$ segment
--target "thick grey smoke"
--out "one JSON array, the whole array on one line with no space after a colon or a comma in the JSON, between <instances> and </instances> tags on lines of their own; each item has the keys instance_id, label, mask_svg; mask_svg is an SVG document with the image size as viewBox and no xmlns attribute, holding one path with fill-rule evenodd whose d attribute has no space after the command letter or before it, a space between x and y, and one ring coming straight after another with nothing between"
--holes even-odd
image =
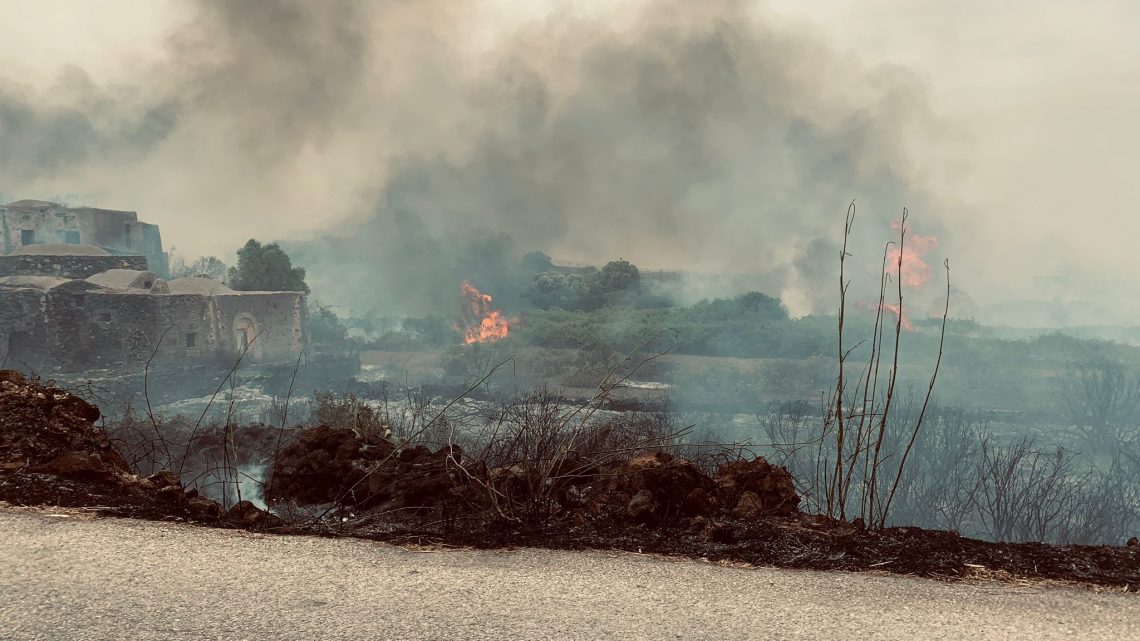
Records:
<instances>
[{"instance_id":1,"label":"thick grey smoke","mask_svg":"<svg viewBox=\"0 0 1140 641\"><path fill-rule=\"evenodd\" d=\"M202 0L193 16L171 34L164 60L143 65L122 85L98 87L74 69L52 91L36 93L0 85L0 192L34 198L74 192L120 208L136 208L165 227L166 237L200 252L226 253L249 237L311 239L293 246L319 298L354 308L406 314L453 310L459 281L499 284L524 251L539 250L567 260L598 262L622 256L646 268L679 268L701 273L763 274L762 285L801 312L830 308L835 298L830 283L844 208L852 196L860 200L868 272L875 272L878 243L904 203L936 220L908 155L911 139L933 128L920 84L903 69L864 69L830 52L824 44L735 0L648 2L637 18L621 21L556 13L484 46L472 46L467 29L478 23L464 2L373 3L354 0L238 3Z\"/></svg>"},{"instance_id":2,"label":"thick grey smoke","mask_svg":"<svg viewBox=\"0 0 1140 641\"><path fill-rule=\"evenodd\" d=\"M86 73L77 66L61 70L56 88L46 95L34 95L26 89L14 84L0 84L0 163L5 187L12 191L43 176L66 175L85 166L100 163L133 162L150 151L172 131L177 123L178 110L175 103L166 101L138 104L129 97L117 96L93 83Z\"/></svg>"}]
</instances>

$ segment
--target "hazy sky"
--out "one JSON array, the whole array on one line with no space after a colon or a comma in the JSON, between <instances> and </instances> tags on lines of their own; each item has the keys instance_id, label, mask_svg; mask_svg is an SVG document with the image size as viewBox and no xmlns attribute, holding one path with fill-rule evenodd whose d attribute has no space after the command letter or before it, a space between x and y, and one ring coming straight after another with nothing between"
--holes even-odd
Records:
<instances>
[{"instance_id":1,"label":"hazy sky","mask_svg":"<svg viewBox=\"0 0 1140 641\"><path fill-rule=\"evenodd\" d=\"M935 228L951 233L956 280L980 305L1017 297L1097 301L1118 311L1114 323L1140 310L1135 240L1140 234L1140 128L1135 121L1140 111L1140 3L1129 0L1033 0L936 2L932 0L774 0L756 3L765 22L798 37L834 60L835 76L819 75L820 91L872 95L881 74L902 73L912 89L900 99L914 99L924 124L893 142L895 168L939 207ZM169 94L181 73L200 80L202 43L185 42L185 25L214 3L164 0L0 0L4 34L0 41L0 89L27 102L71 106L92 117L99 142L111 131L128 142L105 156L50 163L51 177L28 170L21 159L0 153L0 194L10 198L67 196L86 203L140 211L144 219L163 225L165 240L190 255L229 252L249 236L286 237L359 216L373 206L379 186L375 177L392 171L374 152L378 148L428 155L452 149L435 139L426 148L414 133L433 99L446 104L458 93L444 69L469 58L433 55L433 41L470 54L498 48L508 34L542 21L544 38L562 33L549 14L595 20L616 32L633 27L647 1L570 3L503 0L473 3L426 2L414 11L396 3L378 13L375 37L387 43L361 78L374 74L380 87L331 107L345 127L302 128L308 139L287 150L256 146L252 154L228 154L256 119L261 97L234 98L232 129L205 123L245 77L208 78L201 111L179 112L177 124L168 122L158 96ZM473 125L460 110L441 109L431 125L439 139L455 140ZM399 74L400 61L385 59L384 52L416 52L416 71ZM307 101L320 87L319 75L285 96ZM290 111L265 122L286 136L298 116ZM668 267L669 247L651 255L626 256ZM249 158L274 165L273 178L259 177ZM0 111L0 141L15 122ZM351 65L352 48L343 59L330 54L331 67ZM865 79L846 87L846 64ZM135 95L155 113L134 114ZM554 46L536 57L556 61L560 54ZM269 45L239 55L272 55ZM266 74L255 79L272 86L275 66ZM340 41L339 27L332 24L329 39ZM835 202L835 218L840 221L844 202ZM475 62L463 78L480 75ZM911 211L920 228L924 211ZM581 45L580 31L565 41ZM302 56L287 65L308 65Z\"/></svg>"},{"instance_id":2,"label":"hazy sky","mask_svg":"<svg viewBox=\"0 0 1140 641\"><path fill-rule=\"evenodd\" d=\"M1031 0L938 2L930 0L827 0L818 2L776 2L773 6L808 18L827 31L829 41L866 60L902 64L920 74L931 93L931 108L951 124L957 140L946 140L947 149L930 149L936 157L945 156L936 179L939 193L961 196L978 255L968 256L974 264L954 263L1003 282L1005 269L1023 275L1010 285L1016 286L1071 269L1092 272L1125 289L1119 296L1132 296L1139 262L1133 240L1140 234L1140 122L1140 41L1134 29L1140 22L1140 3L1123 0Z\"/></svg>"}]
</instances>

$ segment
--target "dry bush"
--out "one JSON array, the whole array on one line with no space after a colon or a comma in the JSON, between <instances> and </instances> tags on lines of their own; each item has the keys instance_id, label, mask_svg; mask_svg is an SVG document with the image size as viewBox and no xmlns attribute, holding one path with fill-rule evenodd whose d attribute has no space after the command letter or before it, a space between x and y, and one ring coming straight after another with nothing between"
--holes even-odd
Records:
<instances>
[{"instance_id":1,"label":"dry bush","mask_svg":"<svg viewBox=\"0 0 1140 641\"><path fill-rule=\"evenodd\" d=\"M1120 543L1140 526L1140 478L1118 462L1108 469L1082 468L1077 464L1075 455L1060 447L1044 450L1037 449L1031 439L1021 438L1003 446L993 445L987 437L983 442L977 470L978 484L974 503L979 524L989 539L1007 541L1036 541L1091 544Z\"/></svg>"},{"instance_id":2,"label":"dry bush","mask_svg":"<svg viewBox=\"0 0 1140 641\"><path fill-rule=\"evenodd\" d=\"M487 469L486 481L479 480L495 516L526 525L541 525L556 515L572 501L573 488L595 477L605 465L646 451L667 448L680 441L681 435L665 413L627 413L616 415L599 415L597 408L602 399L598 395L587 404L573 404L549 388L541 388L502 406L500 410L470 442L470 458Z\"/></svg>"},{"instance_id":3,"label":"dry bush","mask_svg":"<svg viewBox=\"0 0 1140 641\"><path fill-rule=\"evenodd\" d=\"M140 416L136 410L128 404L115 420L103 420L102 428L118 452L128 463L136 474L148 476L164 469L171 469L179 464L179 457L193 425L186 419L179 416L169 418L161 415Z\"/></svg>"},{"instance_id":4,"label":"dry bush","mask_svg":"<svg viewBox=\"0 0 1140 641\"><path fill-rule=\"evenodd\" d=\"M1140 465L1121 455L1105 468L1060 447L1040 447L1027 437L1000 443L982 422L963 411L931 406L924 428L914 443L910 459L898 483L894 505L886 525L907 525L958 531L967 536L999 541L1039 541L1067 544L1117 544L1140 531ZM804 406L785 408L763 419L768 438L773 441L774 461L787 467L800 482L799 489L810 510L823 511L820 489L810 483L818 468L830 469L830 460L819 464L815 457L818 446L812 431L817 424ZM909 427L920 406L917 396L902 398L884 436L884 450L900 451L910 439ZM855 472L855 484L871 482L861 469Z\"/></svg>"},{"instance_id":5,"label":"dry bush","mask_svg":"<svg viewBox=\"0 0 1140 641\"><path fill-rule=\"evenodd\" d=\"M260 497L265 481L264 477L272 463L276 442L281 432L277 427L256 423L242 426L212 422L197 426L183 416L166 417L157 413L150 416L140 416L128 406L116 419L103 422L102 428L119 454L126 460L135 474L146 477L164 470L177 471L185 487L198 490L202 495L218 500L225 508L244 499Z\"/></svg>"},{"instance_id":6,"label":"dry bush","mask_svg":"<svg viewBox=\"0 0 1140 641\"><path fill-rule=\"evenodd\" d=\"M316 391L309 404L309 421L314 425L322 425L334 428L351 430L364 440L387 438L392 433L384 419L384 413L378 408L360 399L354 394L345 394L339 395L333 392Z\"/></svg>"},{"instance_id":7,"label":"dry bush","mask_svg":"<svg viewBox=\"0 0 1140 641\"><path fill-rule=\"evenodd\" d=\"M1062 414L1068 419L1090 453L1110 456L1132 443L1139 442L1136 416L1140 411L1140 377L1117 359L1100 357L1070 364L1058 381L1057 397Z\"/></svg>"}]
</instances>

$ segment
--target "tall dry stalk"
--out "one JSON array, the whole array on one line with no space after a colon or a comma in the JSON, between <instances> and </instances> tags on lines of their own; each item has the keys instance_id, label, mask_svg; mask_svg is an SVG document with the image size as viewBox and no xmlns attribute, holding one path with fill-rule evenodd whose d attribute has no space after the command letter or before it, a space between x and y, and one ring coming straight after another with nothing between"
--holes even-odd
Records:
<instances>
[{"instance_id":1,"label":"tall dry stalk","mask_svg":"<svg viewBox=\"0 0 1140 641\"><path fill-rule=\"evenodd\" d=\"M868 341L861 341L849 347L846 342L847 294L850 283L847 279L846 260L855 217L855 206L852 202L846 215L839 273L839 307L837 321L838 370L835 387L826 398L822 430L816 450L816 488L824 488L822 507L828 515L847 521L855 488L858 488L858 518L875 527L885 526L894 497L911 451L922 427L938 376L943 353L950 298L949 261L945 262L946 292L937 357L918 416L910 427L906 447L900 452L884 452L884 444L891 422L899 375L899 359L904 320L903 272L909 211L904 208L897 241L887 243L884 249L879 292L867 360L860 375L849 380L846 372L852 352ZM893 349L884 371L884 355L886 326L885 313L889 309L895 312ZM887 282L893 279L895 284L893 307L887 304ZM899 460L892 480L883 465L889 460ZM898 257L888 271L888 258L894 244ZM834 438L834 449L826 446ZM854 379L854 390L847 386Z\"/></svg>"}]
</instances>

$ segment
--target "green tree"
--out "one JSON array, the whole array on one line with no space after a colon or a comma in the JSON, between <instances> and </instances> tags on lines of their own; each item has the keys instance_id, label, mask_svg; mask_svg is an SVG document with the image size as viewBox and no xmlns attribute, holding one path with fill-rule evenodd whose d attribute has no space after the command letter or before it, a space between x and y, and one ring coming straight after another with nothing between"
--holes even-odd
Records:
<instances>
[{"instance_id":1,"label":"green tree","mask_svg":"<svg viewBox=\"0 0 1140 641\"><path fill-rule=\"evenodd\" d=\"M333 345L341 345L347 338L347 327L329 306L325 306L313 300L308 306L308 316L310 335L311 340L315 343Z\"/></svg>"},{"instance_id":2,"label":"green tree","mask_svg":"<svg viewBox=\"0 0 1140 641\"><path fill-rule=\"evenodd\" d=\"M242 249L238 250L238 265L229 270L228 285L235 290L246 291L294 291L308 294L310 290L305 281L305 269L293 266L290 257L275 242L264 245L251 238Z\"/></svg>"},{"instance_id":3,"label":"green tree","mask_svg":"<svg viewBox=\"0 0 1140 641\"><path fill-rule=\"evenodd\" d=\"M615 260L607 263L599 272L593 282L594 286L599 293L604 294L621 291L637 290L640 285L640 274L638 268L627 260Z\"/></svg>"},{"instance_id":4,"label":"green tree","mask_svg":"<svg viewBox=\"0 0 1140 641\"><path fill-rule=\"evenodd\" d=\"M524 271L529 274L536 274L544 272L549 272L554 270L552 259L547 255L540 251L532 251L523 256L522 261L522 266Z\"/></svg>"},{"instance_id":5,"label":"green tree","mask_svg":"<svg viewBox=\"0 0 1140 641\"><path fill-rule=\"evenodd\" d=\"M545 272L535 276L526 295L532 305L540 309L559 308L570 310L582 309L586 302L589 291L587 280L580 274L565 274L553 272Z\"/></svg>"},{"instance_id":6,"label":"green tree","mask_svg":"<svg viewBox=\"0 0 1140 641\"><path fill-rule=\"evenodd\" d=\"M171 275L175 277L184 277L205 276L219 280L225 279L227 272L227 266L219 259L213 256L203 256L181 269L179 273Z\"/></svg>"}]
</instances>

